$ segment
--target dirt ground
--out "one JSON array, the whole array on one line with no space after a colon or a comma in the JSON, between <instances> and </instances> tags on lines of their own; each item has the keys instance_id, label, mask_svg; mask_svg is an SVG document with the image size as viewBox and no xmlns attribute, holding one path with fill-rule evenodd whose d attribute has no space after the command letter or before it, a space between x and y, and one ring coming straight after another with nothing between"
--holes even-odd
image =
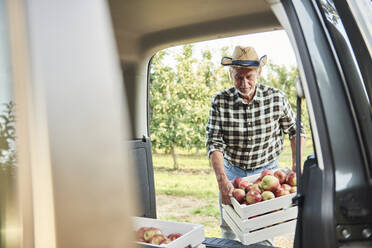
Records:
<instances>
[{"instance_id":1,"label":"dirt ground","mask_svg":"<svg viewBox=\"0 0 372 248\"><path fill-rule=\"evenodd\" d=\"M205 227L206 232L206 236L208 236L208 233L219 233L219 219L214 216L208 216L197 214L191 214L192 211L197 208L201 208L209 204L202 201L194 197L182 197L163 195L156 195L157 217L160 219L174 220L184 222L203 224ZM294 234L287 234L289 235L278 236L274 238L274 246L284 248L292 248L293 246Z\"/></svg>"}]
</instances>

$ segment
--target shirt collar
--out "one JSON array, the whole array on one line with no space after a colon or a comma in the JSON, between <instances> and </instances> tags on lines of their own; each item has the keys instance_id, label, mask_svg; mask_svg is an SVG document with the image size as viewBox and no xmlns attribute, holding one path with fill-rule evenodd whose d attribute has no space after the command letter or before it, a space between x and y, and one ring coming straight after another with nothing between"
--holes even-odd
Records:
<instances>
[{"instance_id":1,"label":"shirt collar","mask_svg":"<svg viewBox=\"0 0 372 248\"><path fill-rule=\"evenodd\" d=\"M256 90L255 95L250 103L253 102L253 101L258 103L263 100L263 95L262 88L258 83L256 86ZM250 104L245 102L244 102L242 98L240 97L239 93L235 87L233 87L232 93L234 97L234 103L236 104L241 103L246 104Z\"/></svg>"}]
</instances>

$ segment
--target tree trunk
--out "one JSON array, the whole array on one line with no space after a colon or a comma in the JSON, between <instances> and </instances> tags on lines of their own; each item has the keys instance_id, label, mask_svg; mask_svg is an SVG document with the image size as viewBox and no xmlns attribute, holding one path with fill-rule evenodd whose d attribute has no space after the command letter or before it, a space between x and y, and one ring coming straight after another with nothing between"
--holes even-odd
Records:
<instances>
[{"instance_id":1,"label":"tree trunk","mask_svg":"<svg viewBox=\"0 0 372 248\"><path fill-rule=\"evenodd\" d=\"M197 147L194 155L196 156L200 156L200 149L198 148Z\"/></svg>"},{"instance_id":2,"label":"tree trunk","mask_svg":"<svg viewBox=\"0 0 372 248\"><path fill-rule=\"evenodd\" d=\"M176 170L178 169L177 156L177 155L173 146L171 148L171 152L170 150L173 160L174 164L172 165L175 167L172 167Z\"/></svg>"}]
</instances>

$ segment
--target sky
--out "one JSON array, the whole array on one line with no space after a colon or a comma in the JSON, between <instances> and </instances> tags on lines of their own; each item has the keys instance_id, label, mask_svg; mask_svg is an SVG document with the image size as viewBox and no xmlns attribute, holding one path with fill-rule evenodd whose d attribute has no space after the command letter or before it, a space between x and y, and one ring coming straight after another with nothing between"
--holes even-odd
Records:
<instances>
[{"instance_id":1,"label":"sky","mask_svg":"<svg viewBox=\"0 0 372 248\"><path fill-rule=\"evenodd\" d=\"M211 51L213 55L212 60L215 63L220 63L221 58L220 49L225 46L229 46L232 53L234 47L238 45L245 46L253 46L256 50L259 56L260 57L265 54L268 56L268 60L271 60L274 64L290 66L297 66L296 58L288 37L284 30L280 30L278 31L274 31L252 34L219 39L215 40L193 43L194 48L193 53L198 57L201 53L201 51L207 49ZM181 51L182 46L177 46L168 49L172 52L176 52ZM169 60L168 63L173 64L172 60Z\"/></svg>"},{"instance_id":2,"label":"sky","mask_svg":"<svg viewBox=\"0 0 372 248\"><path fill-rule=\"evenodd\" d=\"M0 114L5 106L2 104L9 102L12 97L11 81L10 72L11 70L9 60L9 49L8 44L7 35L0 35L0 55L1 53L0 60ZM8 32L5 21L6 20L5 9L4 1L0 1L0 34L7 34Z\"/></svg>"}]
</instances>

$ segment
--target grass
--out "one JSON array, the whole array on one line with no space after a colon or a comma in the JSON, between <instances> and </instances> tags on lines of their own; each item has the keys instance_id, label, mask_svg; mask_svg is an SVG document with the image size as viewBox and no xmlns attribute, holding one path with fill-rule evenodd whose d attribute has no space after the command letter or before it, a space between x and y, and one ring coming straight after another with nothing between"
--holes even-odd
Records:
<instances>
[{"instance_id":1,"label":"grass","mask_svg":"<svg viewBox=\"0 0 372 248\"><path fill-rule=\"evenodd\" d=\"M208 168L209 167L209 161L206 154L204 153L198 156L181 154L177 155L178 161L178 162L181 168L194 169ZM160 154L154 154L152 158L156 158L156 163L161 166L163 166L166 168L173 168L173 161L172 156L168 155Z\"/></svg>"},{"instance_id":2,"label":"grass","mask_svg":"<svg viewBox=\"0 0 372 248\"><path fill-rule=\"evenodd\" d=\"M190 214L197 215L211 216L217 218L219 218L220 214L219 210L215 208L217 207L213 205L209 205L201 207L199 207L190 211Z\"/></svg>"},{"instance_id":3,"label":"grass","mask_svg":"<svg viewBox=\"0 0 372 248\"><path fill-rule=\"evenodd\" d=\"M218 195L218 192L216 191L217 183L212 173L205 175L198 175L180 172L174 173L173 172L169 173L159 172L155 169L156 193L168 195L179 196L191 196L202 199L209 200L215 199Z\"/></svg>"},{"instance_id":4,"label":"grass","mask_svg":"<svg viewBox=\"0 0 372 248\"><path fill-rule=\"evenodd\" d=\"M155 184L156 196L175 197L176 199L172 198L173 204L170 211L159 211L170 203L166 201L157 204L158 214L158 219L204 224L205 237L220 237L219 223L220 221L220 215L218 203L218 186L216 181L214 172L205 153L198 155L187 154L187 151L179 151L178 159L179 169L173 170L173 161L171 155L159 154L154 154L153 157ZM279 166L284 167L286 166L291 167L291 152L289 142L285 140L284 149L279 159ZM313 153L311 141L307 140L304 151L303 158ZM190 207L190 201L193 202Z\"/></svg>"}]
</instances>

